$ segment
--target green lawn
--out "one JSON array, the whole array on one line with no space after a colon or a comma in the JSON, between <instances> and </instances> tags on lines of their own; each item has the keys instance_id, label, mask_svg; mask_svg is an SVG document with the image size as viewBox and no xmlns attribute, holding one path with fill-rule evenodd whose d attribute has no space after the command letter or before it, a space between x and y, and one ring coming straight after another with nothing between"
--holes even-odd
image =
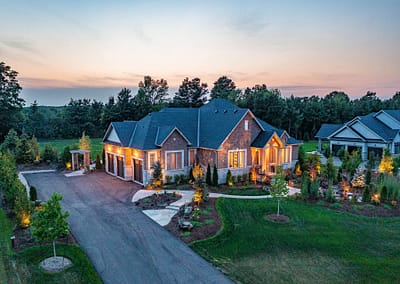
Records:
<instances>
[{"instance_id":1,"label":"green lawn","mask_svg":"<svg viewBox=\"0 0 400 284\"><path fill-rule=\"evenodd\" d=\"M276 213L276 202L272 200L244 200L220 199L217 203L217 207L223 218L223 229L216 237L191 244L192 248L201 255L222 269L231 277L240 283L310 283L400 283L400 245L400 218L371 218L337 212L323 207L290 200L283 202L283 213L291 218L291 222L286 224L278 224L270 222L265 219L266 214Z\"/></svg>"},{"instance_id":2,"label":"green lawn","mask_svg":"<svg viewBox=\"0 0 400 284\"><path fill-rule=\"evenodd\" d=\"M36 283L40 284L45 283L63 283L67 284L82 283L102 283L102 282L90 261L85 254L78 246L72 245L57 245L57 255L62 255L71 259L74 265L60 273L52 274L42 272L39 268L39 264L43 259L52 255L52 246L36 246L14 253L11 247L10 238L12 234L11 224L5 215L3 210L0 209L0 283Z\"/></svg>"},{"instance_id":3,"label":"green lawn","mask_svg":"<svg viewBox=\"0 0 400 284\"><path fill-rule=\"evenodd\" d=\"M53 147L55 147L60 155L63 151L66 146L79 145L79 139L60 139L58 140L40 140L39 143L40 151L43 151L44 147L44 145L49 144ZM97 154L99 154L101 159L103 146L102 143L102 138L91 138L91 159L95 159Z\"/></svg>"},{"instance_id":4,"label":"green lawn","mask_svg":"<svg viewBox=\"0 0 400 284\"><path fill-rule=\"evenodd\" d=\"M314 141L310 140L312 141L304 141L303 143L303 147L305 151L306 152L317 151L318 147L318 141ZM324 148L329 148L329 143L327 142L323 142L322 144Z\"/></svg>"}]
</instances>

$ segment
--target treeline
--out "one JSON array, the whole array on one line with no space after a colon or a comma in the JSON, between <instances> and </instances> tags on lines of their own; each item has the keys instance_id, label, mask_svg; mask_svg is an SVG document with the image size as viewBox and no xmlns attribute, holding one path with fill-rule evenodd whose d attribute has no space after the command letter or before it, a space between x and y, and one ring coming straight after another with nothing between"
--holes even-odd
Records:
<instances>
[{"instance_id":1,"label":"treeline","mask_svg":"<svg viewBox=\"0 0 400 284\"><path fill-rule=\"evenodd\" d=\"M370 92L358 99L351 100L348 95L342 92L332 92L324 97L313 96L309 97L283 97L278 89L268 89L266 85L259 85L241 90L237 88L232 80L224 76L220 78L214 83L214 87L209 92L205 83L201 83L199 78L191 80L186 78L173 97L168 96L168 86L165 80L154 80L150 77L145 77L144 81L140 83L137 94L133 95L129 89L124 88L114 97L110 97L107 103L86 99L72 100L65 107L49 108L38 107L36 102L24 110L26 120L24 128L28 135L34 135L39 138L70 138L79 137L84 130L91 137L102 137L110 122L128 120L138 120L153 111L157 111L164 107L198 107L204 104L208 99L217 98L222 98L230 100L239 106L251 109L255 115L276 127L286 129L292 137L305 140L313 139L322 123L343 123L355 117L384 109L400 109L400 92L397 92L391 99L382 100L375 93Z\"/></svg>"},{"instance_id":2,"label":"treeline","mask_svg":"<svg viewBox=\"0 0 400 284\"><path fill-rule=\"evenodd\" d=\"M335 91L328 94L324 97L313 96L307 97L283 97L278 89L270 89L265 85L256 85L250 88L238 89L233 81L225 76L220 77L213 85L212 89L208 91L208 85L197 78L183 80L176 93L172 95L168 93L169 88L167 81L163 79L157 80L147 75L140 83L136 94L132 94L131 90L124 88L115 96L110 97L106 103L94 100L86 99L71 100L67 105L60 107L41 107L35 102L21 111L24 101L18 96L21 89L16 78L17 73L3 63L0 63L0 93L0 143L12 127L19 133L25 133L30 137L34 136L39 139L72 138L79 137L84 132L91 137L102 137L111 121L138 120L151 112L157 111L165 107L199 107L214 98L222 98L230 100L239 106L249 108L258 117L278 128L286 129L292 137L305 140L313 139L322 123L343 123L357 116L384 109L400 109L400 92L395 93L392 98L382 100L374 92L369 92L359 99L351 100L347 94Z\"/></svg>"}]
</instances>

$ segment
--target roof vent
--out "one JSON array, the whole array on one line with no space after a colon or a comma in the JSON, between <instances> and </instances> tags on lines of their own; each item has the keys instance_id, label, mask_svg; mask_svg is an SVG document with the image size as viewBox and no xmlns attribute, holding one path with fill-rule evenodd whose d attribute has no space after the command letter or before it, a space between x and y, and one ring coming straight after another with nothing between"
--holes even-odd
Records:
<instances>
[{"instance_id":1,"label":"roof vent","mask_svg":"<svg viewBox=\"0 0 400 284\"><path fill-rule=\"evenodd\" d=\"M218 109L215 109L215 113L218 113Z\"/></svg>"},{"instance_id":2,"label":"roof vent","mask_svg":"<svg viewBox=\"0 0 400 284\"><path fill-rule=\"evenodd\" d=\"M226 109L222 112L227 113L227 110Z\"/></svg>"},{"instance_id":3,"label":"roof vent","mask_svg":"<svg viewBox=\"0 0 400 284\"><path fill-rule=\"evenodd\" d=\"M236 109L232 112L237 113L238 110Z\"/></svg>"}]
</instances>

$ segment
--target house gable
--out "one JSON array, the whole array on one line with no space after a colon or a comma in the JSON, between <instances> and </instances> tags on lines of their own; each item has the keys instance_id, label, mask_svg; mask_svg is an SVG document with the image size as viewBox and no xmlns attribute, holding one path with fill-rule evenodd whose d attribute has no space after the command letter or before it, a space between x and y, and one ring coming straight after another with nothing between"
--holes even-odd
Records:
<instances>
[{"instance_id":1,"label":"house gable","mask_svg":"<svg viewBox=\"0 0 400 284\"><path fill-rule=\"evenodd\" d=\"M400 129L400 121L399 121L389 114L382 110L375 115L376 120L377 119L387 126L392 129Z\"/></svg>"},{"instance_id":2,"label":"house gable","mask_svg":"<svg viewBox=\"0 0 400 284\"><path fill-rule=\"evenodd\" d=\"M364 138L347 126L346 126L340 130L330 137L328 138L350 139L363 140L365 140Z\"/></svg>"},{"instance_id":3,"label":"house gable","mask_svg":"<svg viewBox=\"0 0 400 284\"><path fill-rule=\"evenodd\" d=\"M357 121L351 125L351 129L352 128L356 131L362 136L367 139L376 140L382 140L382 137L377 134L372 130L360 121Z\"/></svg>"},{"instance_id":4,"label":"house gable","mask_svg":"<svg viewBox=\"0 0 400 284\"><path fill-rule=\"evenodd\" d=\"M107 140L109 141L117 143L121 143L121 142L114 128L112 128L109 134L105 138L106 142Z\"/></svg>"}]
</instances>

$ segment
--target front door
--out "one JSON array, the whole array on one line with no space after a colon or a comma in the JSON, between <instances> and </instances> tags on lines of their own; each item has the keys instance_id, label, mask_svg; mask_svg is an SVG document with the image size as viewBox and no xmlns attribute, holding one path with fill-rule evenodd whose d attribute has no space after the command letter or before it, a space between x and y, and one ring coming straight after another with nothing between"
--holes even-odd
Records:
<instances>
[{"instance_id":1,"label":"front door","mask_svg":"<svg viewBox=\"0 0 400 284\"><path fill-rule=\"evenodd\" d=\"M133 159L133 180L142 184L143 184L143 161L138 159Z\"/></svg>"}]
</instances>

